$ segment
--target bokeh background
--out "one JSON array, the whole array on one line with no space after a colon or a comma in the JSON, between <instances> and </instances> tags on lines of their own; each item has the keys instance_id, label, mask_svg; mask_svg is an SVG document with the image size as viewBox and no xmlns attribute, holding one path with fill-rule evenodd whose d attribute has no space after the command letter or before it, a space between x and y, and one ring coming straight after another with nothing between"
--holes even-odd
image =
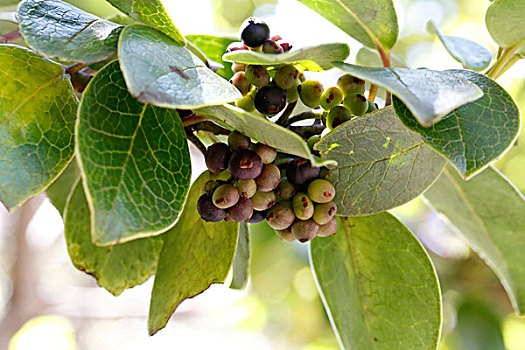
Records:
<instances>
[{"instance_id":1,"label":"bokeh background","mask_svg":"<svg viewBox=\"0 0 525 350\"><path fill-rule=\"evenodd\" d=\"M245 291L233 291L222 285L214 285L203 294L182 304L165 329L153 337L148 337L146 321L153 279L116 297L98 287L94 279L74 269L67 254L60 215L43 194L31 200L23 209L10 214L0 205L0 349L108 350L157 349L337 349L338 345L322 306L308 263L307 245L282 243L265 224L252 226L253 257L250 283ZM438 271L444 298L444 326L440 350L525 349L525 319L517 317L512 311L508 299L494 274L456 235L441 218L430 211L421 200L417 199L393 211L397 216L411 228L428 250ZM278 34L293 44L295 48L329 42L348 42L351 46L350 62L356 61L361 45L324 19L295 0L198 0L186 1L164 0L164 5L183 34L237 35L240 24L246 17L254 15L264 19L270 26L273 34ZM484 26L484 14L491 1L485 0L394 0L400 23L400 39L393 52L411 67L428 67L434 69L460 68L460 64L452 59L435 37L426 33L425 24L432 17L446 34L470 38L496 52L497 47ZM497 165L521 190L525 192L525 135L521 135L520 140ZM498 80L514 97L523 112L525 106L525 63L519 62ZM102 0L71 0L72 4L104 18L118 12ZM335 84L339 72L334 70L313 75L328 86ZM202 157L193 149L195 177L204 169ZM12 7L0 11L14 11Z\"/></svg>"}]
</instances>

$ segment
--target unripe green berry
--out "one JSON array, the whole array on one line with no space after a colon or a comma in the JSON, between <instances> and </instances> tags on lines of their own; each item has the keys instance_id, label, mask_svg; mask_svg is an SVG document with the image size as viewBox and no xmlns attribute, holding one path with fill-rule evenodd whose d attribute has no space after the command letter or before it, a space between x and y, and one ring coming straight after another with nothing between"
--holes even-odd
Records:
<instances>
[{"instance_id":1,"label":"unripe green berry","mask_svg":"<svg viewBox=\"0 0 525 350\"><path fill-rule=\"evenodd\" d=\"M301 243L305 243L311 240L316 237L319 230L319 225L312 220L300 221L302 220L298 220L293 223L291 230L295 238Z\"/></svg>"},{"instance_id":2,"label":"unripe green berry","mask_svg":"<svg viewBox=\"0 0 525 350\"><path fill-rule=\"evenodd\" d=\"M358 78L352 76L347 73L339 78L337 84L341 90L344 96L351 94L364 94L366 86L364 81Z\"/></svg>"},{"instance_id":3,"label":"unripe green berry","mask_svg":"<svg viewBox=\"0 0 525 350\"><path fill-rule=\"evenodd\" d=\"M230 83L232 84L240 91L243 96L249 93L251 89L251 85L249 81L247 79L245 75L245 72L238 72L234 74L235 75L231 78Z\"/></svg>"},{"instance_id":4,"label":"unripe green berry","mask_svg":"<svg viewBox=\"0 0 525 350\"><path fill-rule=\"evenodd\" d=\"M297 101L299 97L298 88L298 86L294 86L286 90L287 98L288 103L292 103Z\"/></svg>"},{"instance_id":5,"label":"unripe green berry","mask_svg":"<svg viewBox=\"0 0 525 350\"><path fill-rule=\"evenodd\" d=\"M294 185L287 180L283 180L279 185L278 189L278 193L281 198L285 200L287 200L292 199L296 192Z\"/></svg>"},{"instance_id":6,"label":"unripe green berry","mask_svg":"<svg viewBox=\"0 0 525 350\"><path fill-rule=\"evenodd\" d=\"M257 187L256 183L254 179L250 179L248 180L239 180L236 182L236 186L242 198L252 198L255 194L257 191Z\"/></svg>"},{"instance_id":7,"label":"unripe green berry","mask_svg":"<svg viewBox=\"0 0 525 350\"><path fill-rule=\"evenodd\" d=\"M318 237L327 237L336 234L338 225L337 219L335 217L326 224L322 225L319 226L319 230L317 234Z\"/></svg>"},{"instance_id":8,"label":"unripe green berry","mask_svg":"<svg viewBox=\"0 0 525 350\"><path fill-rule=\"evenodd\" d=\"M292 204L296 217L301 220L308 220L313 216L314 212L314 205L307 195L303 193L298 193L293 197Z\"/></svg>"},{"instance_id":9,"label":"unripe green berry","mask_svg":"<svg viewBox=\"0 0 525 350\"><path fill-rule=\"evenodd\" d=\"M277 153L276 149L262 143L257 143L255 146L254 150L261 158L264 164L269 164L273 162L275 160Z\"/></svg>"},{"instance_id":10,"label":"unripe green berry","mask_svg":"<svg viewBox=\"0 0 525 350\"><path fill-rule=\"evenodd\" d=\"M342 124L347 121L348 121L352 118L352 114L351 113L346 107L342 106L337 106L333 108L332 108L328 114L326 121L326 126L331 130Z\"/></svg>"},{"instance_id":11,"label":"unripe green berry","mask_svg":"<svg viewBox=\"0 0 525 350\"><path fill-rule=\"evenodd\" d=\"M251 198L253 205L255 210L262 211L266 210L274 206L276 202L276 196L274 192L267 192L257 191Z\"/></svg>"},{"instance_id":12,"label":"unripe green berry","mask_svg":"<svg viewBox=\"0 0 525 350\"><path fill-rule=\"evenodd\" d=\"M234 131L229 134L228 139L228 144L233 151L237 151L242 149L246 149L250 148L251 144L251 139L248 137L236 131Z\"/></svg>"},{"instance_id":13,"label":"unripe green berry","mask_svg":"<svg viewBox=\"0 0 525 350\"><path fill-rule=\"evenodd\" d=\"M364 96L360 94L350 94L345 97L343 101L343 105L349 109L354 115L359 116L365 113L368 107L367 99Z\"/></svg>"},{"instance_id":14,"label":"unripe green berry","mask_svg":"<svg viewBox=\"0 0 525 350\"><path fill-rule=\"evenodd\" d=\"M337 207L335 203L336 202L331 201L330 202L321 204L317 204L315 205L315 209L313 215L313 220L320 225L322 225L326 224L332 220L335 216L337 211Z\"/></svg>"},{"instance_id":15,"label":"unripe green berry","mask_svg":"<svg viewBox=\"0 0 525 350\"><path fill-rule=\"evenodd\" d=\"M256 182L258 191L267 192L274 190L279 184L281 180L281 176L280 171L278 167L272 164L265 164L260 175L256 178Z\"/></svg>"},{"instance_id":16,"label":"unripe green berry","mask_svg":"<svg viewBox=\"0 0 525 350\"><path fill-rule=\"evenodd\" d=\"M254 99L252 95L253 94L248 94L239 99L235 102L236 107L240 108L248 112L254 112L255 110Z\"/></svg>"},{"instance_id":17,"label":"unripe green berry","mask_svg":"<svg viewBox=\"0 0 525 350\"><path fill-rule=\"evenodd\" d=\"M378 107L376 103L372 101L369 100L367 101L368 105L366 113L370 113L375 111L378 110Z\"/></svg>"},{"instance_id":18,"label":"unripe green berry","mask_svg":"<svg viewBox=\"0 0 525 350\"><path fill-rule=\"evenodd\" d=\"M330 110L336 106L338 106L343 100L343 95L341 91L338 87L330 87L326 90L325 90L321 96L320 103L321 107L326 110Z\"/></svg>"},{"instance_id":19,"label":"unripe green berry","mask_svg":"<svg viewBox=\"0 0 525 350\"><path fill-rule=\"evenodd\" d=\"M212 199L215 206L221 209L226 209L231 207L235 205L238 201L240 197L238 190L234 186L229 184L224 185L220 186L214 191Z\"/></svg>"},{"instance_id":20,"label":"unripe green berry","mask_svg":"<svg viewBox=\"0 0 525 350\"><path fill-rule=\"evenodd\" d=\"M276 85L286 90L295 87L299 84L298 78L299 72L293 65L289 64L282 66L275 74L273 81Z\"/></svg>"},{"instance_id":21,"label":"unripe green berry","mask_svg":"<svg viewBox=\"0 0 525 350\"><path fill-rule=\"evenodd\" d=\"M307 145L312 152L316 150L314 150L314 146L320 139L320 135L312 135L307 141Z\"/></svg>"},{"instance_id":22,"label":"unripe green berry","mask_svg":"<svg viewBox=\"0 0 525 350\"><path fill-rule=\"evenodd\" d=\"M333 200L335 196L335 189L333 185L328 181L324 179L316 179L309 184L308 189L308 197L313 201L317 203L327 203Z\"/></svg>"},{"instance_id":23,"label":"unripe green berry","mask_svg":"<svg viewBox=\"0 0 525 350\"><path fill-rule=\"evenodd\" d=\"M321 96L324 90L323 85L319 81L311 80L305 80L299 87L299 95L302 102L307 106L311 108L317 108L320 103Z\"/></svg>"},{"instance_id":24,"label":"unripe green berry","mask_svg":"<svg viewBox=\"0 0 525 350\"><path fill-rule=\"evenodd\" d=\"M287 242L291 242L295 241L295 238L291 230L291 227L288 228L284 230L274 230L278 237L282 240Z\"/></svg>"},{"instance_id":25,"label":"unripe green berry","mask_svg":"<svg viewBox=\"0 0 525 350\"><path fill-rule=\"evenodd\" d=\"M252 84L257 87L262 87L268 85L270 81L270 76L265 66L257 65L248 65L245 72L245 76L248 82Z\"/></svg>"}]
</instances>

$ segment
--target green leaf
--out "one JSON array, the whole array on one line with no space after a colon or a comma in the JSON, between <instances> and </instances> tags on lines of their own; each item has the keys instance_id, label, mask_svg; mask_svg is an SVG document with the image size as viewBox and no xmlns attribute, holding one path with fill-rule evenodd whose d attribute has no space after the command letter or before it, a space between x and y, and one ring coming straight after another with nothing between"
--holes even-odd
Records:
<instances>
[{"instance_id":1,"label":"green leaf","mask_svg":"<svg viewBox=\"0 0 525 350\"><path fill-rule=\"evenodd\" d=\"M7 6L15 4L17 4L19 0L0 0L0 7Z\"/></svg>"},{"instance_id":2,"label":"green leaf","mask_svg":"<svg viewBox=\"0 0 525 350\"><path fill-rule=\"evenodd\" d=\"M245 50L241 50L228 53L223 55L223 60L233 62L248 64L271 66L275 66L285 64L293 64L300 65L304 70L317 71L327 70L334 67L333 61L343 61L348 57L350 50L347 44L341 43L332 43L309 47L277 55Z\"/></svg>"},{"instance_id":3,"label":"green leaf","mask_svg":"<svg viewBox=\"0 0 525 350\"><path fill-rule=\"evenodd\" d=\"M487 11L485 20L486 22L487 28L493 39L502 47L507 48L516 45L525 45L525 32L523 29L523 21L525 14L525 2L521 0L495 0L490 6Z\"/></svg>"},{"instance_id":4,"label":"green leaf","mask_svg":"<svg viewBox=\"0 0 525 350\"><path fill-rule=\"evenodd\" d=\"M72 191L76 183L80 177L80 171L78 167L77 162L73 159L59 177L47 188L46 193L49 198L51 202L59 212L62 217L66 206L68 197Z\"/></svg>"},{"instance_id":5,"label":"green leaf","mask_svg":"<svg viewBox=\"0 0 525 350\"><path fill-rule=\"evenodd\" d=\"M247 223L239 223L239 229L237 247L232 267L232 281L229 288L241 290L245 288L248 282L250 272L251 256L250 229Z\"/></svg>"},{"instance_id":6,"label":"green leaf","mask_svg":"<svg viewBox=\"0 0 525 350\"><path fill-rule=\"evenodd\" d=\"M311 160L312 163L320 166L328 164L336 164L328 158L323 160L313 156L305 141L297 134L268 120L264 117L250 113L238 108L228 105L222 106L215 106L198 109L196 112L201 115L207 116L234 129L251 138L284 152Z\"/></svg>"},{"instance_id":7,"label":"green leaf","mask_svg":"<svg viewBox=\"0 0 525 350\"><path fill-rule=\"evenodd\" d=\"M403 101L408 108L414 115L420 124L427 127L437 122L455 109L465 104L476 100L483 96L482 90L471 82L447 71L435 71L424 68L416 69L390 68L371 68L336 62L335 66L345 72L384 88Z\"/></svg>"},{"instance_id":8,"label":"green leaf","mask_svg":"<svg viewBox=\"0 0 525 350\"><path fill-rule=\"evenodd\" d=\"M363 350L420 349L437 349L441 328L441 295L438 280L430 259L419 242L405 226L389 213L382 213L376 215L358 218L339 219L339 226L336 235L311 241L310 252L311 262L326 310L330 317L332 325L338 336L342 348Z\"/></svg>"},{"instance_id":9,"label":"green leaf","mask_svg":"<svg viewBox=\"0 0 525 350\"><path fill-rule=\"evenodd\" d=\"M501 156L511 147L518 136L520 127L520 118L518 108L510 95L494 81L482 74L465 70L452 70L448 72L467 79L481 88L485 95L480 99L460 107L429 128L422 127L399 99L393 98L393 104L397 115L408 128L420 134L427 143L451 161L452 163L465 178L469 178L485 168L488 164Z\"/></svg>"},{"instance_id":10,"label":"green leaf","mask_svg":"<svg viewBox=\"0 0 525 350\"><path fill-rule=\"evenodd\" d=\"M184 37L175 26L160 0L106 0L112 5L130 17L135 19L166 34L174 40L178 45L185 45L185 39Z\"/></svg>"},{"instance_id":11,"label":"green leaf","mask_svg":"<svg viewBox=\"0 0 525 350\"><path fill-rule=\"evenodd\" d=\"M458 62L462 63L463 67L475 70L482 70L488 67L492 59L492 53L484 47L470 40L458 37L445 36L434 22L431 19L427 24L427 30L431 33L436 33L444 46L451 56Z\"/></svg>"},{"instance_id":12,"label":"green leaf","mask_svg":"<svg viewBox=\"0 0 525 350\"><path fill-rule=\"evenodd\" d=\"M399 30L398 28L397 17L392 0L369 0L365 2L361 0L298 0L318 13L341 29L346 33L370 48L375 48L377 44L385 51L389 51L395 44L397 40Z\"/></svg>"},{"instance_id":13,"label":"green leaf","mask_svg":"<svg viewBox=\"0 0 525 350\"><path fill-rule=\"evenodd\" d=\"M29 198L43 191L63 170L74 156L74 128L78 103L68 76L62 66L38 55L27 49L12 45L0 45L0 127L0 199L10 211L17 208Z\"/></svg>"},{"instance_id":14,"label":"green leaf","mask_svg":"<svg viewBox=\"0 0 525 350\"><path fill-rule=\"evenodd\" d=\"M359 65L369 67L383 67L383 65L380 54L376 51L364 46L358 52L356 58L356 64ZM408 68L407 64L400 58L398 56L391 54L390 57L392 67L403 68Z\"/></svg>"},{"instance_id":15,"label":"green leaf","mask_svg":"<svg viewBox=\"0 0 525 350\"><path fill-rule=\"evenodd\" d=\"M320 151L323 158L332 159L338 162L337 167L329 170L327 177L334 185L336 189L335 201L338 207L338 214L345 216L360 216L384 211L406 203L424 192L437 178L445 165L445 160L421 139L418 134L407 129L396 116L392 108L388 107L352 120L341 125L322 138L316 146Z\"/></svg>"},{"instance_id":16,"label":"green leaf","mask_svg":"<svg viewBox=\"0 0 525 350\"><path fill-rule=\"evenodd\" d=\"M206 35L188 35L186 38L195 45L201 50L202 50L207 57L212 60L223 65L225 67L217 70L217 74L225 79L229 80L234 74L231 69L231 63L223 61L222 57L225 51L230 44L237 41L236 39L221 37Z\"/></svg>"},{"instance_id":17,"label":"green leaf","mask_svg":"<svg viewBox=\"0 0 525 350\"><path fill-rule=\"evenodd\" d=\"M118 39L122 27L112 22L104 20L62 1L54 0L23 0L18 7L18 18L20 25L20 32L30 47L49 57L56 57L61 60L88 63L102 61L116 54Z\"/></svg>"},{"instance_id":18,"label":"green leaf","mask_svg":"<svg viewBox=\"0 0 525 350\"><path fill-rule=\"evenodd\" d=\"M242 97L239 91L231 84L206 67L203 62L184 47L178 45L169 37L151 28L141 25L133 25L125 28L122 33L119 45L119 58L122 70L130 93L140 101L162 107L190 109L210 105L216 105L234 101Z\"/></svg>"},{"instance_id":19,"label":"green leaf","mask_svg":"<svg viewBox=\"0 0 525 350\"><path fill-rule=\"evenodd\" d=\"M209 172L204 172L192 185L189 196L180 219L172 229L165 234L166 238L161 253L152 293L148 324L149 333L152 335L165 326L171 315L182 301L195 296L201 293L214 283L224 283L234 258L237 243L238 223L222 221L215 223L208 223L201 219L196 209L198 199L204 192L204 185L208 180L217 178L216 174L211 177Z\"/></svg>"},{"instance_id":20,"label":"green leaf","mask_svg":"<svg viewBox=\"0 0 525 350\"><path fill-rule=\"evenodd\" d=\"M178 113L174 110L164 109L140 103L129 94L117 61L114 61L99 71L85 90L79 110L79 120L77 124L77 154L85 184L86 194L91 211L92 238L97 243L103 245L123 242L138 238L157 234L166 230L176 222L188 192L190 181L191 164L186 136Z\"/></svg>"},{"instance_id":21,"label":"green leaf","mask_svg":"<svg viewBox=\"0 0 525 350\"><path fill-rule=\"evenodd\" d=\"M457 228L459 233L478 254L494 271L505 288L515 310L521 315L525 314L525 264L523 252L525 252L525 198L507 179L494 168L489 167L477 176L465 182L451 167L447 167L441 176L431 188L425 193L425 197L436 210L445 215L451 224Z\"/></svg>"},{"instance_id":22,"label":"green leaf","mask_svg":"<svg viewBox=\"0 0 525 350\"><path fill-rule=\"evenodd\" d=\"M138 239L131 242L104 247L96 246L91 239L90 212L81 182L77 181L68 201L64 216L65 228L65 236L69 255L74 266L78 269L95 277L100 285L114 295L119 295L127 288L131 288L144 282L155 272L163 241L163 236Z\"/></svg>"}]
</instances>

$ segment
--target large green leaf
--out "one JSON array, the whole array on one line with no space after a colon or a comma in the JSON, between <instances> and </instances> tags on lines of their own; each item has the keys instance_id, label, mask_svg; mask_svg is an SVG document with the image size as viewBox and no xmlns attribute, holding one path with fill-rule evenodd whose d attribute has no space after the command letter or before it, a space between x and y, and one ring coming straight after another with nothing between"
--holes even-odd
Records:
<instances>
[{"instance_id":1,"label":"large green leaf","mask_svg":"<svg viewBox=\"0 0 525 350\"><path fill-rule=\"evenodd\" d=\"M412 130L421 134L424 140L435 149L449 159L462 175L467 178L474 175L500 156L513 145L518 135L520 127L520 118L518 108L510 95L494 81L482 74L465 70L451 70L450 73L462 78L467 79L483 90L484 96L480 99L460 107L429 128L422 127L415 119L412 114L399 99L393 98L393 104L397 115L406 126Z\"/></svg>"},{"instance_id":2,"label":"large green leaf","mask_svg":"<svg viewBox=\"0 0 525 350\"><path fill-rule=\"evenodd\" d=\"M201 219L196 208L198 199L204 192L204 184L212 178L209 172L204 172L195 182L192 186L184 210L178 223L167 233L160 257L153 288L149 314L148 327L150 334L154 334L165 326L171 315L182 301L195 296L201 293L214 283L223 283L227 276L234 258L237 243L238 223L222 221L215 223L208 223Z\"/></svg>"},{"instance_id":3,"label":"large green leaf","mask_svg":"<svg viewBox=\"0 0 525 350\"><path fill-rule=\"evenodd\" d=\"M18 7L18 18L20 25L20 32L28 44L34 49L47 56L60 58L60 60L90 63L104 60L116 53L118 40L122 27L112 22L101 19L60 0L23 0Z\"/></svg>"},{"instance_id":4,"label":"large green leaf","mask_svg":"<svg viewBox=\"0 0 525 350\"><path fill-rule=\"evenodd\" d=\"M338 214L345 216L360 216L388 210L412 200L426 190L436 179L444 168L445 160L423 141L419 135L407 129L396 117L393 108L389 107L352 120L341 125L322 138L316 146L320 151L322 157L337 161L338 165L327 173L328 178L334 185L336 189L335 201L338 207Z\"/></svg>"},{"instance_id":5,"label":"large green leaf","mask_svg":"<svg viewBox=\"0 0 525 350\"><path fill-rule=\"evenodd\" d=\"M507 48L516 45L525 45L525 32L523 29L523 20L525 17L525 1L521 0L495 0L488 9L486 15L486 24L489 32L494 40L502 47Z\"/></svg>"},{"instance_id":6,"label":"large green leaf","mask_svg":"<svg viewBox=\"0 0 525 350\"><path fill-rule=\"evenodd\" d=\"M444 46L451 56L458 62L462 63L463 67L476 70L482 70L489 66L492 59L492 53L484 47L470 40L458 37L445 36L433 20L430 20L427 24L427 29L432 33L436 33Z\"/></svg>"},{"instance_id":7,"label":"large green leaf","mask_svg":"<svg viewBox=\"0 0 525 350\"><path fill-rule=\"evenodd\" d=\"M229 80L233 75L231 68L232 63L223 61L222 58L228 46L233 42L238 41L237 39L222 37L213 36L207 35L188 35L186 38L200 49L210 59L221 64L225 67L218 69L216 73L222 77Z\"/></svg>"},{"instance_id":8,"label":"large green leaf","mask_svg":"<svg viewBox=\"0 0 525 350\"><path fill-rule=\"evenodd\" d=\"M234 129L251 138L285 152L311 160L313 164L324 165L332 163L328 156L325 161L313 156L305 141L299 135L268 120L264 117L250 113L238 108L228 105L222 106L215 106L198 109L196 112L202 115L207 116Z\"/></svg>"},{"instance_id":9,"label":"large green leaf","mask_svg":"<svg viewBox=\"0 0 525 350\"><path fill-rule=\"evenodd\" d=\"M160 0L106 0L112 5L129 16L139 21L165 33L180 45L185 45L185 39L184 37L175 26Z\"/></svg>"},{"instance_id":10,"label":"large green leaf","mask_svg":"<svg viewBox=\"0 0 525 350\"><path fill-rule=\"evenodd\" d=\"M80 177L80 170L74 158L67 167L55 181L47 188L46 193L49 198L51 202L59 212L62 217L66 206L68 197L72 191L76 183Z\"/></svg>"},{"instance_id":11,"label":"large green leaf","mask_svg":"<svg viewBox=\"0 0 525 350\"><path fill-rule=\"evenodd\" d=\"M441 328L441 297L439 284L432 264L423 247L406 227L388 212L375 215L359 218L339 219L339 225L336 236L312 240L310 249L311 261L326 310L343 348L359 350L401 350L412 349L416 350L437 349Z\"/></svg>"},{"instance_id":12,"label":"large green leaf","mask_svg":"<svg viewBox=\"0 0 525 350\"><path fill-rule=\"evenodd\" d=\"M370 0L366 1L358 0L298 0L318 13L337 26L345 32L368 47L375 48L376 45L382 47L384 51L389 51L396 43L398 36L398 28L397 17L392 0Z\"/></svg>"},{"instance_id":13,"label":"large green leaf","mask_svg":"<svg viewBox=\"0 0 525 350\"><path fill-rule=\"evenodd\" d=\"M122 70L130 93L143 103L150 103L161 107L190 109L210 105L217 105L234 101L242 97L239 91L231 84L206 67L203 62L184 47L178 45L168 36L151 28L141 25L133 25L125 28L122 33L119 44L119 58Z\"/></svg>"},{"instance_id":14,"label":"large green leaf","mask_svg":"<svg viewBox=\"0 0 525 350\"><path fill-rule=\"evenodd\" d=\"M465 104L476 100L483 96L482 90L471 82L447 71L435 71L424 68L418 69L388 68L372 68L337 62L334 66L348 73L384 88L403 101L408 108L414 115L420 124L427 127L437 122L455 109Z\"/></svg>"},{"instance_id":15,"label":"large green leaf","mask_svg":"<svg viewBox=\"0 0 525 350\"><path fill-rule=\"evenodd\" d=\"M100 285L114 295L118 295L127 288L131 288L144 282L155 272L163 241L163 236L151 237L139 239L130 242L104 247L97 246L91 241L90 213L87 201L81 184L78 180L68 200L64 216L65 228L65 235L68 251L73 265L78 269L95 277Z\"/></svg>"},{"instance_id":16,"label":"large green leaf","mask_svg":"<svg viewBox=\"0 0 525 350\"><path fill-rule=\"evenodd\" d=\"M505 288L515 310L520 314L525 314L525 251L525 198L505 177L491 166L477 176L468 181L464 181L451 167L447 167L441 176L431 188L425 193L425 197L435 209L447 217L450 223L457 228L458 232L490 267L494 270Z\"/></svg>"},{"instance_id":17,"label":"large green leaf","mask_svg":"<svg viewBox=\"0 0 525 350\"><path fill-rule=\"evenodd\" d=\"M77 124L77 153L92 217L91 226L94 241L104 245L123 242L137 238L157 234L166 230L175 223L183 206L189 188L191 167L189 152L185 133L179 116L175 110L164 109L140 103L129 94L117 60L102 69L93 79L84 92L79 111L79 120Z\"/></svg>"},{"instance_id":18,"label":"large green leaf","mask_svg":"<svg viewBox=\"0 0 525 350\"><path fill-rule=\"evenodd\" d=\"M68 76L62 66L44 58L27 49L12 45L0 45L0 127L0 200L12 211L28 199L44 190L63 170L72 158L74 153L74 127L78 103Z\"/></svg>"},{"instance_id":19,"label":"large green leaf","mask_svg":"<svg viewBox=\"0 0 525 350\"><path fill-rule=\"evenodd\" d=\"M250 267L251 261L251 254L250 231L249 227L247 223L239 223L239 230L237 247L232 267L232 280L229 288L236 289L243 289L245 288L249 278Z\"/></svg>"},{"instance_id":20,"label":"large green leaf","mask_svg":"<svg viewBox=\"0 0 525 350\"><path fill-rule=\"evenodd\" d=\"M339 43L333 43L303 48L298 50L276 55L246 50L240 50L225 54L222 60L233 62L258 65L273 66L284 64L295 64L300 65L304 70L317 71L326 70L332 68L334 61L343 61L348 57L350 50L347 44Z\"/></svg>"}]
</instances>

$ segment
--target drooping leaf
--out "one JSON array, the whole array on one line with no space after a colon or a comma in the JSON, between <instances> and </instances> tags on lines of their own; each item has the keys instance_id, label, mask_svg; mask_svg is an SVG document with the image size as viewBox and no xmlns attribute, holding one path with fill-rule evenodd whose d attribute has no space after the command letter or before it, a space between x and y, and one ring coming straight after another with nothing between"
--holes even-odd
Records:
<instances>
[{"instance_id":1,"label":"drooping leaf","mask_svg":"<svg viewBox=\"0 0 525 350\"><path fill-rule=\"evenodd\" d=\"M520 127L520 118L518 108L510 95L494 81L482 74L466 70L451 70L447 72L462 78L467 79L483 90L484 96L480 99L462 106L443 118L442 120L428 128L422 127L415 119L412 114L399 99L393 98L393 104L397 115L408 128L420 134L427 143L450 160L462 175L467 179L483 169L491 162L498 158L513 145L518 135Z\"/></svg>"},{"instance_id":2,"label":"drooping leaf","mask_svg":"<svg viewBox=\"0 0 525 350\"><path fill-rule=\"evenodd\" d=\"M331 43L305 48L276 55L246 50L241 50L228 53L223 56L223 60L231 62L269 66L274 66L284 64L295 64L300 65L303 69L313 71L320 71L332 68L334 61L343 61L348 57L350 50L347 44L341 43Z\"/></svg>"},{"instance_id":3,"label":"drooping leaf","mask_svg":"<svg viewBox=\"0 0 525 350\"><path fill-rule=\"evenodd\" d=\"M140 103L129 94L117 60L102 69L93 79L84 92L79 111L79 120L77 126L77 155L85 183L86 193L92 216L92 236L94 241L103 245L125 242L136 238L158 234L166 230L175 223L181 211L189 188L191 167L189 152L185 133L180 118L175 110L164 109Z\"/></svg>"},{"instance_id":4,"label":"drooping leaf","mask_svg":"<svg viewBox=\"0 0 525 350\"><path fill-rule=\"evenodd\" d=\"M214 283L223 283L227 276L234 258L237 243L238 223L222 221L215 223L208 223L201 219L196 209L198 199L204 192L204 184L212 178L208 172L204 172L193 184L182 214L176 225L165 234L165 241L161 253L152 293L148 324L149 333L153 335L165 326L171 315L182 301L195 296L201 293ZM218 178L214 174L213 178Z\"/></svg>"},{"instance_id":5,"label":"drooping leaf","mask_svg":"<svg viewBox=\"0 0 525 350\"><path fill-rule=\"evenodd\" d=\"M112 22L104 20L60 0L23 0L18 7L18 18L20 25L20 32L30 47L49 57L56 57L61 60L87 63L103 61L116 53L118 40L122 27Z\"/></svg>"},{"instance_id":6,"label":"drooping leaf","mask_svg":"<svg viewBox=\"0 0 525 350\"><path fill-rule=\"evenodd\" d=\"M444 35L434 21L430 20L427 24L427 30L432 33L436 33L444 46L451 56L458 62L462 63L463 67L475 70L482 70L488 67L492 59L492 53L484 47L470 40L458 37L448 36Z\"/></svg>"},{"instance_id":7,"label":"drooping leaf","mask_svg":"<svg viewBox=\"0 0 525 350\"><path fill-rule=\"evenodd\" d=\"M59 212L62 217L66 206L68 197L72 191L74 186L80 177L80 171L78 167L77 163L74 158L66 168L56 180L47 188L46 193L50 200L53 205Z\"/></svg>"},{"instance_id":8,"label":"drooping leaf","mask_svg":"<svg viewBox=\"0 0 525 350\"><path fill-rule=\"evenodd\" d=\"M465 181L449 166L431 188L425 193L425 197L436 210L443 214L472 248L494 271L499 278L507 293L516 312L520 314L525 314L525 246L525 198L503 175L493 168L489 167L472 179Z\"/></svg>"},{"instance_id":9,"label":"drooping leaf","mask_svg":"<svg viewBox=\"0 0 525 350\"><path fill-rule=\"evenodd\" d=\"M389 51L395 44L397 40L399 30L398 28L397 17L392 0L371 0L367 1L355 0L298 0L337 26L346 33L370 48L375 48L377 44L385 51Z\"/></svg>"},{"instance_id":10,"label":"drooping leaf","mask_svg":"<svg viewBox=\"0 0 525 350\"><path fill-rule=\"evenodd\" d=\"M64 216L65 228L65 236L69 255L74 266L78 269L95 277L98 281L99 285L115 295L121 294L126 288L130 288L143 283L155 272L163 241L163 236L151 237L139 239L130 242L104 247L96 246L91 239L90 212L81 181L78 180L68 201Z\"/></svg>"},{"instance_id":11,"label":"drooping leaf","mask_svg":"<svg viewBox=\"0 0 525 350\"><path fill-rule=\"evenodd\" d=\"M238 40L231 38L221 37L206 35L187 35L187 40L191 42L204 52L205 55L210 59L224 66L224 68L218 69L216 73L225 79L229 80L233 75L231 68L232 63L221 60L223 55L224 55L225 51L230 44Z\"/></svg>"},{"instance_id":12,"label":"drooping leaf","mask_svg":"<svg viewBox=\"0 0 525 350\"><path fill-rule=\"evenodd\" d=\"M525 2L521 0L495 0L490 6L487 11L485 20L486 22L487 28L493 39L502 47L507 48L516 45L525 45L525 32L523 29L523 20L525 13Z\"/></svg>"},{"instance_id":13,"label":"drooping leaf","mask_svg":"<svg viewBox=\"0 0 525 350\"><path fill-rule=\"evenodd\" d=\"M445 160L421 139L418 134L407 129L396 117L393 108L389 107L344 123L322 138L316 146L323 158L336 160L339 165L329 170L327 177L334 185L336 189L335 201L338 208L338 214L345 216L360 216L384 211L406 203L424 192L437 178L445 165Z\"/></svg>"},{"instance_id":14,"label":"drooping leaf","mask_svg":"<svg viewBox=\"0 0 525 350\"><path fill-rule=\"evenodd\" d=\"M441 328L441 295L437 277L431 262L423 247L406 227L388 212L359 218L339 219L339 226L336 235L325 238L319 238L312 240L310 248L311 264L314 271L327 313L331 316L332 325L338 336L341 346L346 349L372 350L411 349L437 349Z\"/></svg>"},{"instance_id":15,"label":"drooping leaf","mask_svg":"<svg viewBox=\"0 0 525 350\"><path fill-rule=\"evenodd\" d=\"M215 120L228 126L256 140L285 152L311 160L313 164L317 164L319 166L333 163L328 156L325 161L313 156L305 142L300 136L293 132L270 121L263 117L250 113L238 108L228 105L216 106L201 108L196 111L199 114L210 117Z\"/></svg>"},{"instance_id":16,"label":"drooping leaf","mask_svg":"<svg viewBox=\"0 0 525 350\"><path fill-rule=\"evenodd\" d=\"M414 115L420 124L427 127L437 122L455 109L467 103L479 99L483 94L481 89L469 81L447 71L435 71L424 68L418 69L388 68L370 68L338 62L334 65L345 72L384 88L403 101L408 108Z\"/></svg>"},{"instance_id":17,"label":"drooping leaf","mask_svg":"<svg viewBox=\"0 0 525 350\"><path fill-rule=\"evenodd\" d=\"M112 5L124 13L133 18L156 29L161 31L171 37L178 45L185 45L185 39L184 37L175 26L160 0L106 0Z\"/></svg>"},{"instance_id":18,"label":"drooping leaf","mask_svg":"<svg viewBox=\"0 0 525 350\"><path fill-rule=\"evenodd\" d=\"M381 60L380 54L375 50L369 48L364 45L358 52L356 58L356 64L359 65L369 67L383 67L383 64ZM404 68L408 68L407 64L403 60L394 54L390 54L391 67Z\"/></svg>"},{"instance_id":19,"label":"drooping leaf","mask_svg":"<svg viewBox=\"0 0 525 350\"><path fill-rule=\"evenodd\" d=\"M206 67L204 63L184 47L178 45L168 36L149 27L141 25L133 25L125 28L122 33L119 45L119 58L122 70L130 93L140 101L162 107L190 109L210 105L217 105L234 101L242 97L239 91L231 84Z\"/></svg>"},{"instance_id":20,"label":"drooping leaf","mask_svg":"<svg viewBox=\"0 0 525 350\"><path fill-rule=\"evenodd\" d=\"M27 49L12 45L0 45L0 127L0 200L12 211L28 199L44 190L63 170L72 158L74 153L74 128L78 103L68 76L62 66L42 57Z\"/></svg>"},{"instance_id":21,"label":"drooping leaf","mask_svg":"<svg viewBox=\"0 0 525 350\"><path fill-rule=\"evenodd\" d=\"M248 283L251 260L251 254L250 231L248 224L244 223L240 223L238 236L237 247L232 267L232 281L229 288L236 289L244 289Z\"/></svg>"}]
</instances>

